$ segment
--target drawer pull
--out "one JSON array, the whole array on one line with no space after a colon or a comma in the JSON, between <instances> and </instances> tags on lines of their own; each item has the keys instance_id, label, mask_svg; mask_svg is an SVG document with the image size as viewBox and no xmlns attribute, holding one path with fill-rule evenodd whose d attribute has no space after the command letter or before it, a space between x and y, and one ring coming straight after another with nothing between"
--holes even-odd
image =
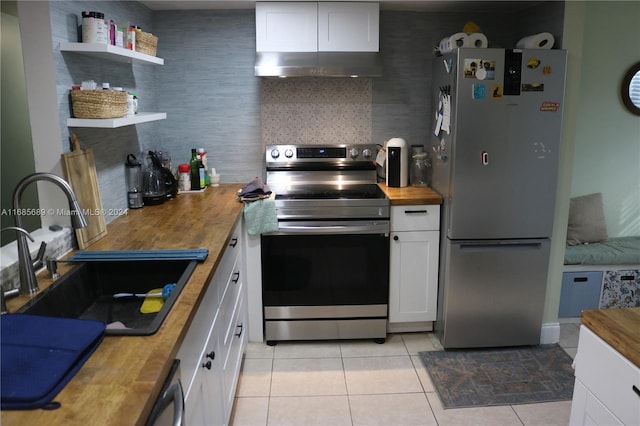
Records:
<instances>
[{"instance_id":1,"label":"drawer pull","mask_svg":"<svg viewBox=\"0 0 640 426\"><path fill-rule=\"evenodd\" d=\"M429 212L426 210L405 210L404 213L407 214L426 214Z\"/></svg>"},{"instance_id":2,"label":"drawer pull","mask_svg":"<svg viewBox=\"0 0 640 426\"><path fill-rule=\"evenodd\" d=\"M393 238L394 241L398 241L399 239L399 238L396 234Z\"/></svg>"},{"instance_id":3,"label":"drawer pull","mask_svg":"<svg viewBox=\"0 0 640 426\"><path fill-rule=\"evenodd\" d=\"M232 238L231 243L229 245L233 248L235 248L238 242L238 238L237 237L233 237L235 238Z\"/></svg>"},{"instance_id":4,"label":"drawer pull","mask_svg":"<svg viewBox=\"0 0 640 426\"><path fill-rule=\"evenodd\" d=\"M573 280L573 282L586 282L588 281L588 277L575 277Z\"/></svg>"},{"instance_id":5,"label":"drawer pull","mask_svg":"<svg viewBox=\"0 0 640 426\"><path fill-rule=\"evenodd\" d=\"M233 277L231 281L235 284L237 284L239 280L240 272L238 271L233 274Z\"/></svg>"},{"instance_id":6,"label":"drawer pull","mask_svg":"<svg viewBox=\"0 0 640 426\"><path fill-rule=\"evenodd\" d=\"M240 337L242 335L243 329L243 325L242 323L238 325L235 327L240 328L240 331L234 335L237 337Z\"/></svg>"},{"instance_id":7,"label":"drawer pull","mask_svg":"<svg viewBox=\"0 0 640 426\"><path fill-rule=\"evenodd\" d=\"M206 354L206 357L211 359L212 360L216 359L215 358L215 351L211 351L210 353Z\"/></svg>"},{"instance_id":8,"label":"drawer pull","mask_svg":"<svg viewBox=\"0 0 640 426\"><path fill-rule=\"evenodd\" d=\"M636 278L632 275L624 275L620 277L621 282L622 281L632 281Z\"/></svg>"},{"instance_id":9,"label":"drawer pull","mask_svg":"<svg viewBox=\"0 0 640 426\"><path fill-rule=\"evenodd\" d=\"M202 367L207 369L211 371L212 363L211 361L207 361L207 362L202 364Z\"/></svg>"},{"instance_id":10,"label":"drawer pull","mask_svg":"<svg viewBox=\"0 0 640 426\"><path fill-rule=\"evenodd\" d=\"M637 386L633 385L632 384L632 389L640 398L640 390Z\"/></svg>"}]
</instances>

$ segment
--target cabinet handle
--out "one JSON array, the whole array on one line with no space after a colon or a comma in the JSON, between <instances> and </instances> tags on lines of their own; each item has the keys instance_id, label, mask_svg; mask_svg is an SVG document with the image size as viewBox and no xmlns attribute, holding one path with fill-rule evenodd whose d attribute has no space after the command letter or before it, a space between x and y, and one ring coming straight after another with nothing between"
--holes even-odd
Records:
<instances>
[{"instance_id":1,"label":"cabinet handle","mask_svg":"<svg viewBox=\"0 0 640 426\"><path fill-rule=\"evenodd\" d=\"M637 386L633 385L632 384L632 389L640 398L640 390Z\"/></svg>"},{"instance_id":2,"label":"cabinet handle","mask_svg":"<svg viewBox=\"0 0 640 426\"><path fill-rule=\"evenodd\" d=\"M243 323L240 324L235 327L240 328L240 331L239 332L235 334L238 338L239 337L242 335L243 329Z\"/></svg>"},{"instance_id":3,"label":"cabinet handle","mask_svg":"<svg viewBox=\"0 0 640 426\"><path fill-rule=\"evenodd\" d=\"M237 284L239 280L240 272L238 271L237 273L236 271L233 275L234 278L231 281L235 284Z\"/></svg>"},{"instance_id":4,"label":"cabinet handle","mask_svg":"<svg viewBox=\"0 0 640 426\"><path fill-rule=\"evenodd\" d=\"M399 239L399 238L396 234L393 238L394 241L398 241Z\"/></svg>"},{"instance_id":5,"label":"cabinet handle","mask_svg":"<svg viewBox=\"0 0 640 426\"><path fill-rule=\"evenodd\" d=\"M211 351L210 353L206 354L206 357L211 359L212 360L216 359L215 358L215 351Z\"/></svg>"},{"instance_id":6,"label":"cabinet handle","mask_svg":"<svg viewBox=\"0 0 640 426\"><path fill-rule=\"evenodd\" d=\"M233 248L235 248L238 242L238 238L237 237L233 237L235 238L232 238L231 243L229 245Z\"/></svg>"},{"instance_id":7,"label":"cabinet handle","mask_svg":"<svg viewBox=\"0 0 640 426\"><path fill-rule=\"evenodd\" d=\"M202 364L202 367L207 369L211 371L212 363L211 361L207 361L207 362Z\"/></svg>"},{"instance_id":8,"label":"cabinet handle","mask_svg":"<svg viewBox=\"0 0 640 426\"><path fill-rule=\"evenodd\" d=\"M404 213L407 214L426 214L429 212L426 210L405 210Z\"/></svg>"}]
</instances>

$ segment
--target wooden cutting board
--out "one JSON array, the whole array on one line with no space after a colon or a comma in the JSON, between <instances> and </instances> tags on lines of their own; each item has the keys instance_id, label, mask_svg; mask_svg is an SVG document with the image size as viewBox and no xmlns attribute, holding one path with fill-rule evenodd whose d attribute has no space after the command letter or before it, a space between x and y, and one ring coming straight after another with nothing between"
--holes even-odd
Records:
<instances>
[{"instance_id":1,"label":"wooden cutting board","mask_svg":"<svg viewBox=\"0 0 640 426\"><path fill-rule=\"evenodd\" d=\"M67 180L73 189L79 202L80 206L83 210L88 221L88 226L84 228L76 229L76 235L80 249L84 249L107 234L106 222L102 206L93 154L92 149L81 149L77 135L71 134L70 138L71 146L71 152L62 154L62 163Z\"/></svg>"}]
</instances>

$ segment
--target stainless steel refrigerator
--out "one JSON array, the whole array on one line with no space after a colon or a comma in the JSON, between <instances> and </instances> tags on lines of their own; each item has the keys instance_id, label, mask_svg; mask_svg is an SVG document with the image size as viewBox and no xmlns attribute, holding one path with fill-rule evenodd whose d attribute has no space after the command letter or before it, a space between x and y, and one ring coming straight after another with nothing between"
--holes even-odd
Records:
<instances>
[{"instance_id":1,"label":"stainless steel refrigerator","mask_svg":"<svg viewBox=\"0 0 640 426\"><path fill-rule=\"evenodd\" d=\"M433 161L432 187L443 196L440 259L438 312L435 330L445 348L499 347L539 344L541 332L556 192L564 94L566 52L561 50L458 49L434 60L433 81L435 110L431 138Z\"/></svg>"}]
</instances>

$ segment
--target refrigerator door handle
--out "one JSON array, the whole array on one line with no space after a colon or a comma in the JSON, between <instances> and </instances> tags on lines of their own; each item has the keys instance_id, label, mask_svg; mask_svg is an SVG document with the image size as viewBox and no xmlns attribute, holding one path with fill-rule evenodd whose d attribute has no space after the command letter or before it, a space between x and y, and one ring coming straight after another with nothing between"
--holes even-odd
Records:
<instances>
[{"instance_id":1,"label":"refrigerator door handle","mask_svg":"<svg viewBox=\"0 0 640 426\"><path fill-rule=\"evenodd\" d=\"M461 243L459 247L459 251L474 252L503 251L526 250L538 250L542 248L542 242L501 242L499 243Z\"/></svg>"},{"instance_id":2,"label":"refrigerator door handle","mask_svg":"<svg viewBox=\"0 0 640 426\"><path fill-rule=\"evenodd\" d=\"M489 164L489 157L488 152L483 150L481 154L481 160L483 165L486 166Z\"/></svg>"}]
</instances>

